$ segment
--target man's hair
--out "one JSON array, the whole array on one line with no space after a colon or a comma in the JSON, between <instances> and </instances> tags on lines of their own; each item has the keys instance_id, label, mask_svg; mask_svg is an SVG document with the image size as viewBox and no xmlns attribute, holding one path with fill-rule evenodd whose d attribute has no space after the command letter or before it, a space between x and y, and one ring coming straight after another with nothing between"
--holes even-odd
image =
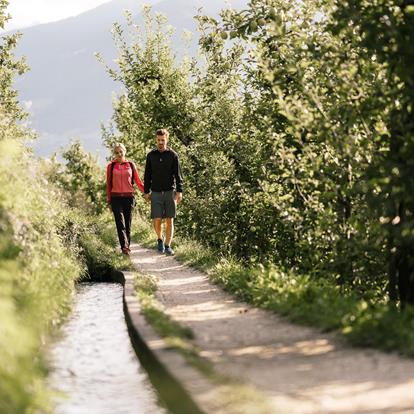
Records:
<instances>
[{"instance_id":1,"label":"man's hair","mask_svg":"<svg viewBox=\"0 0 414 414\"><path fill-rule=\"evenodd\" d=\"M156 135L159 136L165 136L168 140L169 136L169 133L167 129L163 128L156 130Z\"/></svg>"}]
</instances>

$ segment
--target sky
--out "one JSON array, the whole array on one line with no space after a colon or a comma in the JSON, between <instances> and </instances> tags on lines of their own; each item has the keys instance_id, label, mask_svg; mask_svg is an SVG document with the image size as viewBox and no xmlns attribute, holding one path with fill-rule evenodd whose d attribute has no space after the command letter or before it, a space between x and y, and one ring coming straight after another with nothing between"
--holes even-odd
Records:
<instances>
[{"instance_id":1,"label":"sky","mask_svg":"<svg viewBox=\"0 0 414 414\"><path fill-rule=\"evenodd\" d=\"M108 2L110 0L9 0L9 5L7 11L12 17L5 28L7 30L18 29L32 25L54 21L77 15L89 9L95 8L101 4Z\"/></svg>"}]
</instances>

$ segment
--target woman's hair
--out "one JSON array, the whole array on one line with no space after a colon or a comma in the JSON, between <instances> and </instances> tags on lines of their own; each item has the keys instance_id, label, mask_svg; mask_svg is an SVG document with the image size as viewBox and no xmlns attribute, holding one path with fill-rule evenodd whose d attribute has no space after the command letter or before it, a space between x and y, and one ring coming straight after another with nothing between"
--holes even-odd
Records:
<instances>
[{"instance_id":1,"label":"woman's hair","mask_svg":"<svg viewBox=\"0 0 414 414\"><path fill-rule=\"evenodd\" d=\"M121 148L126 154L126 149L125 145L119 142L117 142L113 147L113 153L117 148Z\"/></svg>"}]
</instances>

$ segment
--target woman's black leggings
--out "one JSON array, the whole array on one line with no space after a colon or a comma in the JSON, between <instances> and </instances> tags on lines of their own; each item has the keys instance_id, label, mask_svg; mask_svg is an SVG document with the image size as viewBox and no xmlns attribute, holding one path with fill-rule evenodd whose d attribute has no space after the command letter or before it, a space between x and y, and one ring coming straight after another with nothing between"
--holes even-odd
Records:
<instances>
[{"instance_id":1,"label":"woman's black leggings","mask_svg":"<svg viewBox=\"0 0 414 414\"><path fill-rule=\"evenodd\" d=\"M130 235L132 219L132 213L134 206L134 197L111 197L111 207L114 214L117 230L119 241L122 248L126 247L128 248L130 244Z\"/></svg>"}]
</instances>

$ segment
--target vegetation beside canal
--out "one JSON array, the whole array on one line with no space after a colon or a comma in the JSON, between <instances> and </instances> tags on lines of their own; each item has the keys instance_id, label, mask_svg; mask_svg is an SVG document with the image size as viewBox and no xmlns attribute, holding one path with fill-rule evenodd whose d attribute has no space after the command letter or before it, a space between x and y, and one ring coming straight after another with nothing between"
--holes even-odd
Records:
<instances>
[{"instance_id":1,"label":"vegetation beside canal","mask_svg":"<svg viewBox=\"0 0 414 414\"><path fill-rule=\"evenodd\" d=\"M9 414L29 412L48 408L48 393L43 383L46 370L40 349L45 342L48 333L56 327L68 312L70 308L74 282L85 272L84 262L81 258L79 247L64 238L64 234L69 224L66 207L58 192L43 179L43 172L40 165L36 165L21 144L11 140L5 140L0 143L0 237L0 324L1 328L0 341L0 411Z\"/></svg>"},{"instance_id":2,"label":"vegetation beside canal","mask_svg":"<svg viewBox=\"0 0 414 414\"><path fill-rule=\"evenodd\" d=\"M8 61L0 70L0 185L0 412L10 414L53 412L50 400L51 394L45 383L48 370L44 357L45 347L49 337L59 326L70 311L75 283L96 273L116 268L125 268L126 260L115 254L112 221L109 213L99 214L95 209L100 208L100 204L93 204L86 194L75 185L76 175L69 169L73 164L67 163L65 167L54 160L37 160L26 145L33 139L33 132L25 128L20 121L26 117L17 100L17 95L12 88L13 74L25 72L25 63L15 60L11 52L17 40L18 35L10 35L0 51L0 60ZM4 22L2 12L5 5L0 3L0 28ZM90 157L85 156L85 165L89 165ZM96 175L104 174L98 167Z\"/></svg>"},{"instance_id":3,"label":"vegetation beside canal","mask_svg":"<svg viewBox=\"0 0 414 414\"><path fill-rule=\"evenodd\" d=\"M63 155L66 160L64 166L54 158L43 160L36 159L28 145L35 137L34 132L23 125L27 116L21 108L13 83L15 76L28 70L23 60L16 59L12 53L20 35L12 34L3 37L0 50L0 195L0 412L10 414L53 412L51 393L45 382L48 372L45 356L45 344L70 312L75 283L94 275L128 267L128 261L116 254L112 217L102 207L105 194L102 184L103 171L91 156L83 152L78 144L74 143ZM0 2L0 30L4 27L6 19L3 12L8 2Z\"/></svg>"},{"instance_id":4,"label":"vegetation beside canal","mask_svg":"<svg viewBox=\"0 0 414 414\"><path fill-rule=\"evenodd\" d=\"M74 193L64 190L57 179L56 166L51 162L41 162L34 159L22 142L9 138L0 141L0 307L0 350L0 412L11 414L54 411L49 401L50 394L44 381L48 373L44 357L44 346L50 336L59 326L70 311L75 282L100 274L128 267L128 261L116 253L112 219L109 214L86 214L72 203Z\"/></svg>"}]
</instances>

